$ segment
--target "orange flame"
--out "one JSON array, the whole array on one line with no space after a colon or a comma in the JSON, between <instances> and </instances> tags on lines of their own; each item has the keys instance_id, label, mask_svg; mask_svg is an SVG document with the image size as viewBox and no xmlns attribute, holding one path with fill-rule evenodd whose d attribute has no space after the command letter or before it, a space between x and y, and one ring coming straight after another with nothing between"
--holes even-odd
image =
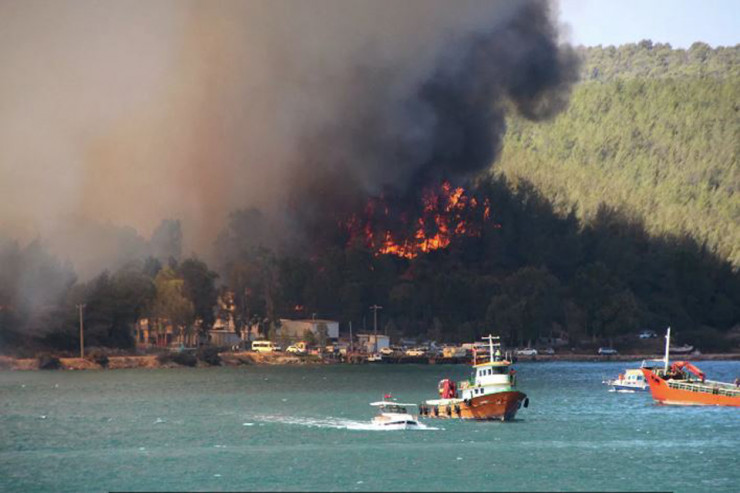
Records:
<instances>
[{"instance_id":1,"label":"orange flame","mask_svg":"<svg viewBox=\"0 0 740 493\"><path fill-rule=\"evenodd\" d=\"M452 189L451 183L444 181L438 190L427 189L422 193L421 214L415 221L415 226L411 234L395 233L388 229L382 229L379 234L374 224L375 220L387 219L390 215L389 206L380 199L371 200L365 208L365 219L353 215L345 225L353 238L362 235L366 246L375 251L375 255L394 255L411 260L421 254L449 247L454 237L480 237L482 224L488 222L491 216L490 203L489 199L484 200L482 209L479 209L479 201L474 197L469 197L461 187ZM483 221L469 221L474 216L481 217Z\"/></svg>"}]
</instances>

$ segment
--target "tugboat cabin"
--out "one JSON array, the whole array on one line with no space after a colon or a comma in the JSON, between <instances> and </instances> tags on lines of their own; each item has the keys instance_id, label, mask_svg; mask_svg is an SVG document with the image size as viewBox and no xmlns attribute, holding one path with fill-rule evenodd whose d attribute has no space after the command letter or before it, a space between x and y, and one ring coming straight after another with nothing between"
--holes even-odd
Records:
<instances>
[{"instance_id":1,"label":"tugboat cabin","mask_svg":"<svg viewBox=\"0 0 740 493\"><path fill-rule=\"evenodd\" d=\"M488 348L475 348L473 358L473 371L470 380L461 383L460 390L460 397L465 400L488 394L512 390L514 373L511 367L511 355L501 352L500 337L487 336Z\"/></svg>"}]
</instances>

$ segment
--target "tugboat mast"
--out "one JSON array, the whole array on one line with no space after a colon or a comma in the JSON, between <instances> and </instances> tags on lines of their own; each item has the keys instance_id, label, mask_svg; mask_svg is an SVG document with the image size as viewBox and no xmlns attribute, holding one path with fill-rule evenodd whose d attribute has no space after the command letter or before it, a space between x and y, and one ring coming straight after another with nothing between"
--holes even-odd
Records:
<instances>
[{"instance_id":1,"label":"tugboat mast","mask_svg":"<svg viewBox=\"0 0 740 493\"><path fill-rule=\"evenodd\" d=\"M489 334L490 335L482 337L483 340L487 340L489 343L489 359L492 364L495 361L494 358L494 342L493 344L494 339L499 340L500 340L500 337ZM496 344L499 345L499 343Z\"/></svg>"},{"instance_id":2,"label":"tugboat mast","mask_svg":"<svg viewBox=\"0 0 740 493\"><path fill-rule=\"evenodd\" d=\"M665 350L664 363L664 372L666 373L668 372L669 364L669 357L670 335L670 327L668 327L667 330L665 338L666 340Z\"/></svg>"}]
</instances>

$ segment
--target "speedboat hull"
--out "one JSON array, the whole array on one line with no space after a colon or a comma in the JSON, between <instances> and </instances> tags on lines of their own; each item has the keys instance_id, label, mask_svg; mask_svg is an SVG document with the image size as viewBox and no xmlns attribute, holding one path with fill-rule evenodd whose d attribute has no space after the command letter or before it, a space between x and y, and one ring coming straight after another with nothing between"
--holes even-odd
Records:
<instances>
[{"instance_id":1,"label":"speedboat hull","mask_svg":"<svg viewBox=\"0 0 740 493\"><path fill-rule=\"evenodd\" d=\"M390 430L404 430L419 429L421 425L417 421L413 420L406 420L408 421L387 422L377 421L373 421L374 425L380 428Z\"/></svg>"},{"instance_id":2,"label":"speedboat hull","mask_svg":"<svg viewBox=\"0 0 740 493\"><path fill-rule=\"evenodd\" d=\"M518 391L504 391L483 395L466 400L460 399L446 399L435 401L428 401L421 409L421 416L432 418L476 420L497 420L504 421L513 420L517 412L522 406L528 407L528 400L526 394Z\"/></svg>"}]
</instances>

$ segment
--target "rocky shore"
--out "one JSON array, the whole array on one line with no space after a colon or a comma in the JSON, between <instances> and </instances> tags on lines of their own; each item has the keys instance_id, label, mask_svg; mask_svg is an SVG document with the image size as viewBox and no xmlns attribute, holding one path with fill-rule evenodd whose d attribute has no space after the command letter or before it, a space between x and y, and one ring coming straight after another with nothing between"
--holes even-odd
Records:
<instances>
[{"instance_id":1,"label":"rocky shore","mask_svg":"<svg viewBox=\"0 0 740 493\"><path fill-rule=\"evenodd\" d=\"M172 361L163 361L155 355L131 355L129 356L111 356L107 358L107 364L102 364L91 359L75 358L58 358L59 365L53 369L68 370L132 369L137 368L151 369L162 368L175 368L190 365L182 365ZM321 360L309 358L302 358L291 355L277 354L273 355L250 352L237 352L219 353L221 366L264 365L289 365L322 364ZM16 358L5 356L0 356L0 370L40 370L42 364L40 358ZM198 367L214 366L199 360L193 366Z\"/></svg>"},{"instance_id":2,"label":"rocky shore","mask_svg":"<svg viewBox=\"0 0 740 493\"><path fill-rule=\"evenodd\" d=\"M76 358L58 358L58 364L54 369L69 370L138 369L176 368L185 366L204 367L215 366L199 360L193 365L183 365L170 360L163 360L154 355L132 355L128 356L109 356L105 365L90 359ZM234 367L248 365L314 365L343 363L337 360L314 357L303 357L281 353L225 352L219 354L221 366ZM619 361L637 361L645 359L659 359L662 355L648 354L624 354L605 356L586 354L558 354L554 355L540 355L528 357L519 357L517 362L577 361L596 362ZM40 358L16 358L0 355L0 370L40 370L42 364ZM694 361L723 360L740 360L740 353L718 353L716 354L682 355L672 355L672 360L684 359ZM413 359L407 358L398 363L435 364L448 364L453 362L440 359L419 358ZM392 364L391 361L379 364Z\"/></svg>"}]
</instances>

